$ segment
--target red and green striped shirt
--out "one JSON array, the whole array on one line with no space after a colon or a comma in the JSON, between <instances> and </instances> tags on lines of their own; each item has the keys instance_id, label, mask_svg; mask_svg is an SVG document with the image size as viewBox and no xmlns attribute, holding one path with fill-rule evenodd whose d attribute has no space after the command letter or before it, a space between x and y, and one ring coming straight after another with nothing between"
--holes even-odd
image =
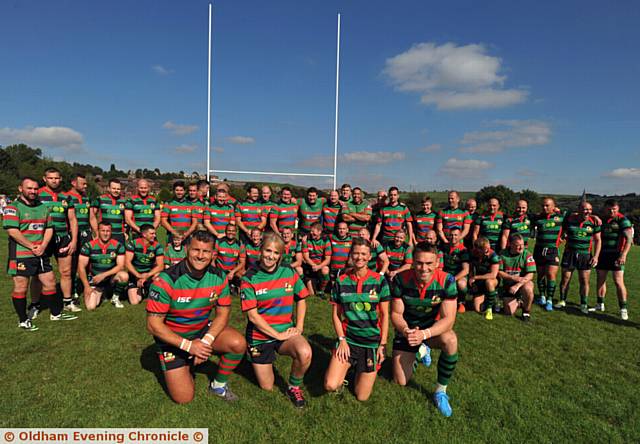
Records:
<instances>
[{"instance_id":1,"label":"red and green striped shirt","mask_svg":"<svg viewBox=\"0 0 640 444\"><path fill-rule=\"evenodd\" d=\"M325 238L321 237L319 239L315 240L308 236L306 240L302 242L302 246L301 249L302 253L308 253L310 260L316 264L320 264L327 256L331 256L331 244L329 240Z\"/></svg>"},{"instance_id":2,"label":"red and green striped shirt","mask_svg":"<svg viewBox=\"0 0 640 444\"><path fill-rule=\"evenodd\" d=\"M473 219L466 210L459 208L453 209L450 207L446 207L438 212L436 222L441 221L444 234L447 235L453 227L459 228L462 232L464 225L468 225L472 223Z\"/></svg>"},{"instance_id":3,"label":"red and green striped shirt","mask_svg":"<svg viewBox=\"0 0 640 444\"><path fill-rule=\"evenodd\" d=\"M336 235L330 233L329 238L331 246L331 259L330 268L333 270L341 270L345 268L347 264L352 243L352 236L347 236L344 238L340 238Z\"/></svg>"},{"instance_id":4,"label":"red and green striped shirt","mask_svg":"<svg viewBox=\"0 0 640 444\"><path fill-rule=\"evenodd\" d=\"M216 201L206 208L204 215L204 221L208 220L214 229L218 234L224 234L227 225L234 220L235 210L231 204L218 205Z\"/></svg>"},{"instance_id":5,"label":"red and green striped shirt","mask_svg":"<svg viewBox=\"0 0 640 444\"><path fill-rule=\"evenodd\" d=\"M398 269L405 264L413 264L412 248L407 243L403 243L400 247L396 247L393 243L388 243L385 247L386 253L389 259L389 271L394 271Z\"/></svg>"},{"instance_id":6,"label":"red and green striped shirt","mask_svg":"<svg viewBox=\"0 0 640 444\"><path fill-rule=\"evenodd\" d=\"M133 252L134 255L132 260L132 264L137 271L141 273L148 273L155 265L157 257L164 257L164 248L159 242L155 241L147 246L142 238L137 238L137 239L127 242L126 247L126 251Z\"/></svg>"},{"instance_id":7,"label":"red and green striped shirt","mask_svg":"<svg viewBox=\"0 0 640 444\"><path fill-rule=\"evenodd\" d=\"M402 203L398 203L395 205L387 205L380 209L379 220L382 225L383 242L387 242L392 240L397 232L403 229L408 224L412 223L412 216L407 206Z\"/></svg>"},{"instance_id":8,"label":"red and green striped shirt","mask_svg":"<svg viewBox=\"0 0 640 444\"><path fill-rule=\"evenodd\" d=\"M292 238L288 244L285 244L285 250L283 254L282 261L282 265L289 265L295 261L295 257L297 253L301 252L301 244L297 242L295 238Z\"/></svg>"},{"instance_id":9,"label":"red and green striped shirt","mask_svg":"<svg viewBox=\"0 0 640 444\"><path fill-rule=\"evenodd\" d=\"M18 229L27 240L37 245L42 243L46 229L53 228L53 224L50 209L37 199L31 204L26 203L20 196L14 201L5 207L3 219L3 227L5 230L12 229ZM9 236L9 274L14 273L17 268L17 260L36 257L31 250L22 245Z\"/></svg>"},{"instance_id":10,"label":"red and green striped shirt","mask_svg":"<svg viewBox=\"0 0 640 444\"><path fill-rule=\"evenodd\" d=\"M230 271L237 267L239 260L246 257L246 253L245 246L241 244L238 240L234 239L230 241L227 237L216 240L215 247L216 266L226 272Z\"/></svg>"},{"instance_id":11,"label":"red and green striped shirt","mask_svg":"<svg viewBox=\"0 0 640 444\"><path fill-rule=\"evenodd\" d=\"M153 225L155 213L160 208L155 198L155 197L149 195L142 197L138 195L134 195L125 202L125 209L133 211L133 217L135 224L139 227L144 224Z\"/></svg>"},{"instance_id":12,"label":"red and green striped shirt","mask_svg":"<svg viewBox=\"0 0 640 444\"><path fill-rule=\"evenodd\" d=\"M186 232L191 227L192 221L192 203L185 199L177 200L175 199L164 203L162 210L161 216L168 219L167 220L170 226L179 232Z\"/></svg>"},{"instance_id":13,"label":"red and green striped shirt","mask_svg":"<svg viewBox=\"0 0 640 444\"><path fill-rule=\"evenodd\" d=\"M110 224L112 229L112 235L124 235L124 214L126 199L119 197L117 199L108 194L103 194L92 202L91 207L97 209L97 218L99 222L105 222Z\"/></svg>"},{"instance_id":14,"label":"red and green striped shirt","mask_svg":"<svg viewBox=\"0 0 640 444\"><path fill-rule=\"evenodd\" d=\"M79 233L85 232L85 235L88 235L91 229L89 212L90 208L90 203L86 197L85 197L71 190L65 193L69 204L68 209L74 208Z\"/></svg>"},{"instance_id":15,"label":"red and green striped shirt","mask_svg":"<svg viewBox=\"0 0 640 444\"><path fill-rule=\"evenodd\" d=\"M261 243L255 246L252 242L248 242L250 243L245 244L246 260L246 269L253 267L258 266L260 261L260 257Z\"/></svg>"},{"instance_id":16,"label":"red and green striped shirt","mask_svg":"<svg viewBox=\"0 0 640 444\"><path fill-rule=\"evenodd\" d=\"M297 204L292 202L286 203L281 201L274 206L270 215L271 220L275 220L277 228L280 230L283 228L288 227L295 231L296 227L298 208Z\"/></svg>"},{"instance_id":17,"label":"red and green striped shirt","mask_svg":"<svg viewBox=\"0 0 640 444\"><path fill-rule=\"evenodd\" d=\"M325 198L319 197L312 206L306 199L303 198L299 206L299 228L304 234L309 232L313 223L322 221L322 212L325 201Z\"/></svg>"},{"instance_id":18,"label":"red and green striped shirt","mask_svg":"<svg viewBox=\"0 0 640 444\"><path fill-rule=\"evenodd\" d=\"M165 266L171 266L175 265L181 261L186 257L186 250L182 244L178 250L175 249L173 245L169 244L166 248L164 258L164 262Z\"/></svg>"},{"instance_id":19,"label":"red and green striped shirt","mask_svg":"<svg viewBox=\"0 0 640 444\"><path fill-rule=\"evenodd\" d=\"M123 245L114 239L110 239L107 243L102 243L100 239L93 239L82 246L80 250L80 255L88 257L89 261L90 274L94 276L112 269L116 266L117 261L117 257L125 254L125 249Z\"/></svg>"},{"instance_id":20,"label":"red and green striped shirt","mask_svg":"<svg viewBox=\"0 0 640 444\"><path fill-rule=\"evenodd\" d=\"M433 212L427 213L421 211L414 216L414 233L418 242L426 241L426 236L428 232L434 230L435 222L437 217L437 213Z\"/></svg>"},{"instance_id":21,"label":"red and green striped shirt","mask_svg":"<svg viewBox=\"0 0 640 444\"><path fill-rule=\"evenodd\" d=\"M69 234L68 209L69 205L69 200L66 194L61 192L56 192L45 186L40 188L38 191L38 198L43 204L49 208L53 227L56 235L64 236Z\"/></svg>"},{"instance_id":22,"label":"red and green striped shirt","mask_svg":"<svg viewBox=\"0 0 640 444\"><path fill-rule=\"evenodd\" d=\"M335 225L338 220L342 207L338 202L333 206L330 202L326 202L322 209L322 217L323 229L324 233L334 233Z\"/></svg>"},{"instance_id":23,"label":"red and green striped shirt","mask_svg":"<svg viewBox=\"0 0 640 444\"><path fill-rule=\"evenodd\" d=\"M363 200L360 204L356 204L352 201L347 203L345 211L343 211L343 214L359 213L363 213L370 216L372 215L372 209L369 203ZM370 222L364 222L356 220L349 224L349 232L351 236L357 236L361 228L366 228Z\"/></svg>"},{"instance_id":24,"label":"red and green striped shirt","mask_svg":"<svg viewBox=\"0 0 640 444\"><path fill-rule=\"evenodd\" d=\"M240 219L247 229L251 230L258 227L261 224L263 215L263 204L257 201L253 202L248 200L236 204L235 217L240 217Z\"/></svg>"}]
</instances>

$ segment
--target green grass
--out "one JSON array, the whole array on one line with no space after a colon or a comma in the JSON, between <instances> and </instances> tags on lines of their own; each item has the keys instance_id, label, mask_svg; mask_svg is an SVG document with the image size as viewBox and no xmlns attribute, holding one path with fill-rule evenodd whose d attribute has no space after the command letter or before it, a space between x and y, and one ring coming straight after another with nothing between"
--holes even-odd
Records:
<instances>
[{"instance_id":1,"label":"green grass","mask_svg":"<svg viewBox=\"0 0 640 444\"><path fill-rule=\"evenodd\" d=\"M535 307L531 324L497 315L492 323L471 312L459 316L455 328L460 338L460 361L449 389L455 415L447 419L440 416L429 400L436 376L435 366L419 369L410 387L401 388L391 382L389 365L384 366L369 402L359 404L349 391L340 395L323 394L322 383L334 337L330 322L330 309L326 301L310 300L305 334L314 347L313 365L305 380L309 408L296 412L280 388L271 393L260 391L249 367L244 362L229 382L242 400L231 405L206 395L207 375L215 371L215 363L197 372L195 401L183 407L172 403L163 390L152 339L145 330L144 306L116 310L107 303L92 313L82 312L79 320L62 324L49 322L48 316L37 319L38 333L20 332L10 299L11 281L3 274L0 278L0 330L2 357L0 361L0 389L6 400L0 404L0 427L208 427L212 442L280 442L284 441L333 442L584 442L640 442L640 361L640 311L635 297L640 285L640 249L634 246L629 256L627 277L630 290L630 322L619 321L615 297L608 296L606 314L582 316L573 304L569 310L546 313ZM281 388L289 373L289 359L281 356L276 365ZM232 325L243 331L245 323L235 300ZM0 261L6 262L6 234L0 234ZM569 301L577 303L576 282Z\"/></svg>"}]
</instances>

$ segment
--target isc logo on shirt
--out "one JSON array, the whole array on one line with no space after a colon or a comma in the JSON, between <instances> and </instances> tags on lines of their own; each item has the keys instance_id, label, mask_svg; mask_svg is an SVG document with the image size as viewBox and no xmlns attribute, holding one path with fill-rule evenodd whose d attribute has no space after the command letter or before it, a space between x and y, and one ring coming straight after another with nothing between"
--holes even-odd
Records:
<instances>
[{"instance_id":1,"label":"isc logo on shirt","mask_svg":"<svg viewBox=\"0 0 640 444\"><path fill-rule=\"evenodd\" d=\"M190 297L178 297L177 300L178 303L188 303L190 302L192 298Z\"/></svg>"},{"instance_id":2,"label":"isc logo on shirt","mask_svg":"<svg viewBox=\"0 0 640 444\"><path fill-rule=\"evenodd\" d=\"M266 295L268 291L265 287L264 289L260 289L255 292L256 296L262 295Z\"/></svg>"}]
</instances>

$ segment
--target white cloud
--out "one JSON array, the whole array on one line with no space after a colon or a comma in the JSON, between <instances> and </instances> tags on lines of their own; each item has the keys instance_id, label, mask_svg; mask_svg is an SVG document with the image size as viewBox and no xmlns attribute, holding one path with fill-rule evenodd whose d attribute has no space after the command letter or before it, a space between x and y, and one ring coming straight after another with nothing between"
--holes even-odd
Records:
<instances>
[{"instance_id":1,"label":"white cloud","mask_svg":"<svg viewBox=\"0 0 640 444\"><path fill-rule=\"evenodd\" d=\"M227 141L234 144L251 144L255 143L255 139L253 137L245 136L230 136L232 137L227 137Z\"/></svg>"},{"instance_id":2,"label":"white cloud","mask_svg":"<svg viewBox=\"0 0 640 444\"><path fill-rule=\"evenodd\" d=\"M153 65L151 69L156 73L162 76L166 76L172 73L173 71L164 67L165 66L159 65Z\"/></svg>"},{"instance_id":3,"label":"white cloud","mask_svg":"<svg viewBox=\"0 0 640 444\"><path fill-rule=\"evenodd\" d=\"M222 147L216 146L218 147L213 147L212 150L217 153L224 153L224 148Z\"/></svg>"},{"instance_id":4,"label":"white cloud","mask_svg":"<svg viewBox=\"0 0 640 444\"><path fill-rule=\"evenodd\" d=\"M77 131L67 127L60 127L54 126L52 127L26 127L21 129L15 128L0 128L0 144L7 145L17 143L24 143L31 146L41 146L61 149L67 152L77 152L84 151L83 146L84 142L82 134Z\"/></svg>"},{"instance_id":5,"label":"white cloud","mask_svg":"<svg viewBox=\"0 0 640 444\"><path fill-rule=\"evenodd\" d=\"M549 125L545 122L533 120L496 120L492 124L503 128L493 131L477 131L465 133L460 143L463 147L459 151L469 153L498 153L510 148L536 146L540 146L549 143L552 131Z\"/></svg>"},{"instance_id":6,"label":"white cloud","mask_svg":"<svg viewBox=\"0 0 640 444\"><path fill-rule=\"evenodd\" d=\"M383 72L398 91L421 93L421 102L425 104L434 104L439 109L497 108L524 102L527 98L529 92L519 89L502 89L507 76L500 75L502 62L500 58L488 55L484 45L474 44L459 46L453 43L446 43L440 46L428 42L414 45L407 51L387 59Z\"/></svg>"},{"instance_id":7,"label":"white cloud","mask_svg":"<svg viewBox=\"0 0 640 444\"><path fill-rule=\"evenodd\" d=\"M379 151L375 152L367 151L357 151L355 152L346 153L340 156L340 159L345 162L365 163L374 164L386 164L394 161L405 160L405 152L397 152Z\"/></svg>"},{"instance_id":8,"label":"white cloud","mask_svg":"<svg viewBox=\"0 0 640 444\"><path fill-rule=\"evenodd\" d=\"M315 156L295 162L296 166L304 168L328 168L333 166L334 157L332 156L315 155Z\"/></svg>"},{"instance_id":9,"label":"white cloud","mask_svg":"<svg viewBox=\"0 0 640 444\"><path fill-rule=\"evenodd\" d=\"M197 149L197 145L190 145L184 144L179 146L174 149L175 152L181 154L192 153Z\"/></svg>"},{"instance_id":10,"label":"white cloud","mask_svg":"<svg viewBox=\"0 0 640 444\"><path fill-rule=\"evenodd\" d=\"M617 168L603 174L604 177L618 179L640 179L640 168Z\"/></svg>"},{"instance_id":11,"label":"white cloud","mask_svg":"<svg viewBox=\"0 0 640 444\"><path fill-rule=\"evenodd\" d=\"M486 161L473 159L466 159L466 160L454 158L449 158L440 169L440 173L458 178L475 178L484 176L485 171L493 167L491 163Z\"/></svg>"},{"instance_id":12,"label":"white cloud","mask_svg":"<svg viewBox=\"0 0 640 444\"><path fill-rule=\"evenodd\" d=\"M432 144L418 149L419 152L423 152L430 153L440 151L442 148L443 147L439 144Z\"/></svg>"},{"instance_id":13,"label":"white cloud","mask_svg":"<svg viewBox=\"0 0 640 444\"><path fill-rule=\"evenodd\" d=\"M175 135L185 135L190 134L198 130L199 126L195 125L177 124L171 121L166 121L162 126L166 129L170 131Z\"/></svg>"}]
</instances>

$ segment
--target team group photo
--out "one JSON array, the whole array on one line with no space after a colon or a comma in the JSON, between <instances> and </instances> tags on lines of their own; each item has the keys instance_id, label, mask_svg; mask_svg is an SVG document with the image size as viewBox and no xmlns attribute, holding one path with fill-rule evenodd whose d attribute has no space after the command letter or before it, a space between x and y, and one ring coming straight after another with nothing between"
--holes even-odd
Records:
<instances>
[{"instance_id":1,"label":"team group photo","mask_svg":"<svg viewBox=\"0 0 640 444\"><path fill-rule=\"evenodd\" d=\"M104 6L94 11L75 1L58 8L35 1L3 9L13 20L5 35L42 6L36 32L23 46L41 48L51 66L68 61L61 74L50 75L32 90L42 105L17 105L25 81L38 75L0 74L17 87L4 100L16 112L0 115L0 259L2 263L0 325L4 346L2 428L205 428L209 442L451 441L458 442L634 442L640 440L640 418L636 407L640 389L640 313L636 296L640 288L640 211L637 118L621 117L637 87L625 93L598 69L591 81L610 84L609 98L598 92L579 109L556 103L589 88L580 80L557 92L546 74L530 77L518 71L535 69L518 51L550 16L565 17L567 4L554 13L536 5L528 20L497 4L474 12L470 2L459 15L449 7L410 2L404 6L352 4L294 5L290 2L181 5L170 1ZM623 60L609 45L638 33L630 18L640 16L632 5L620 4L598 16L595 3L580 13L583 23L609 23L598 31L609 43L594 46L612 66ZM513 24L494 27L475 19L522 20L523 42L512 42ZM93 69L92 46L116 65L109 75ZM78 90L74 111L52 89L54 84L70 98ZM454 17L470 27L453 33L443 23ZM555 39L568 35L556 22L545 25ZM87 80L60 79L71 70L88 72ZM578 53L575 67L559 64L558 71L566 76L584 62ZM70 20L87 25L87 30L62 30ZM543 40L530 50L556 54ZM8 61L15 60L17 41L14 37ZM597 106L607 122L593 122ZM108 39L106 27L122 31ZM578 36L583 26L571 22Z\"/></svg>"}]
</instances>

